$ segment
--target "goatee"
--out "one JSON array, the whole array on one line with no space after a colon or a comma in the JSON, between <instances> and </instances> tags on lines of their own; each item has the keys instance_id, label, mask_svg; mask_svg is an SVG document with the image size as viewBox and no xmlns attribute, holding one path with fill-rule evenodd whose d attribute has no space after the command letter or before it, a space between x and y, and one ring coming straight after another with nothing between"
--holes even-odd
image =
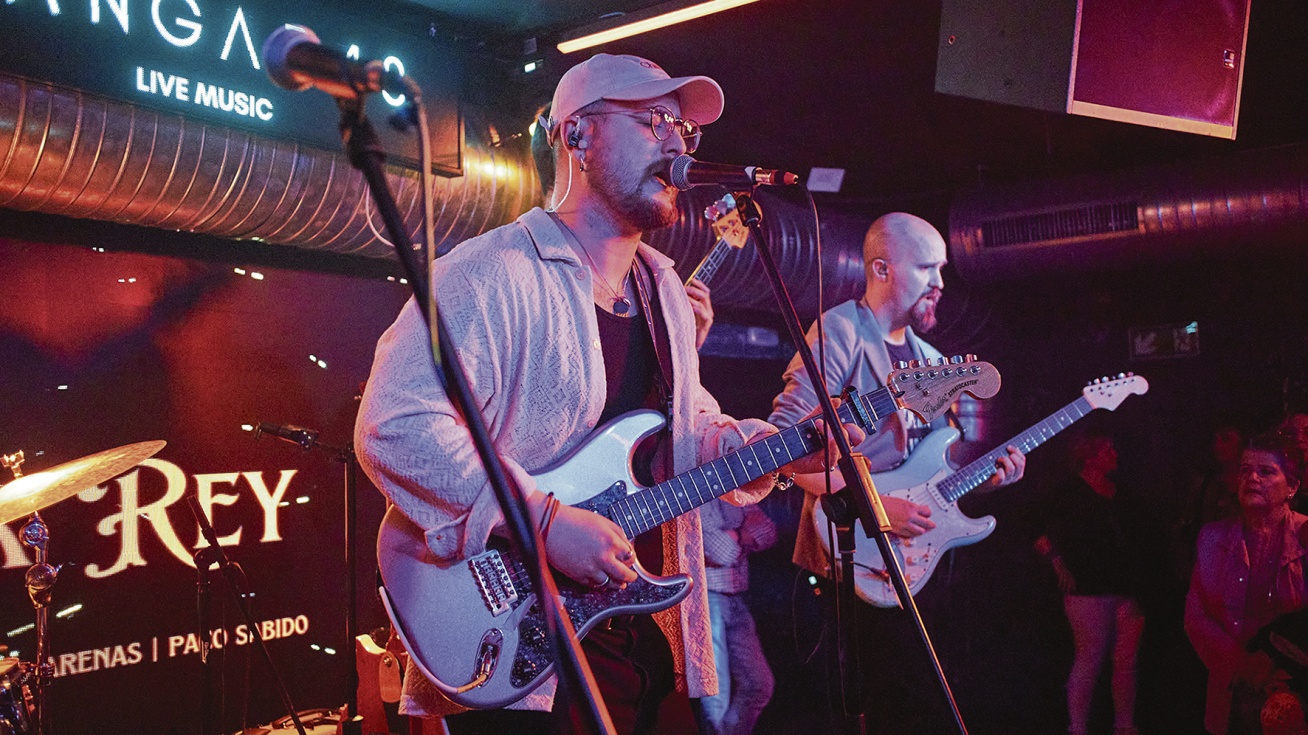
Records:
<instances>
[{"instance_id":1,"label":"goatee","mask_svg":"<svg viewBox=\"0 0 1308 735\"><path fill-rule=\"evenodd\" d=\"M924 334L930 332L937 324L936 308L937 300L929 297L923 297L916 302L910 313L910 324L915 332Z\"/></svg>"}]
</instances>

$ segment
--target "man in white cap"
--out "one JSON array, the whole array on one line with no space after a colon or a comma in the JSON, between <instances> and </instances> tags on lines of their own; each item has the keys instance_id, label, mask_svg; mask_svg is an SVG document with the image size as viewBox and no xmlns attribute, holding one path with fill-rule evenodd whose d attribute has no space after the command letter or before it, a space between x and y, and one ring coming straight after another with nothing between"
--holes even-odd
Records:
<instances>
[{"instance_id":1,"label":"man in white cap","mask_svg":"<svg viewBox=\"0 0 1308 735\"><path fill-rule=\"evenodd\" d=\"M675 190L666 179L669 162L698 144L700 124L717 120L724 104L721 88L706 76L671 78L657 65L640 57L599 54L565 72L555 92L549 129L558 173L554 200L548 210L533 209L514 222L460 244L433 266L434 292L457 350L499 453L527 493L530 516L538 522L553 503L528 475L558 462L607 420L639 407L660 410L670 422L654 446L636 456L636 470L647 482L686 471L774 430L764 422L726 417L699 383L691 307L671 261L639 240L642 232L669 225L677 215ZM596 513L563 505L555 508L545 544L554 569L581 584L615 589L636 579L635 560L654 573L688 573L695 584L685 601L655 616L625 616L589 633L583 644L618 732L694 732L688 699L716 692L698 512L692 510L633 540L616 525ZM415 303L410 301L380 342L356 426L356 443L364 469L438 560L457 560L481 553L504 522L463 423L440 388L430 361L427 336ZM568 732L567 718L542 715L554 706L552 680L504 710L462 713L446 719L452 732ZM403 713L425 717L448 715L458 710L410 665L401 704ZM769 491L773 478L765 476L727 495L735 503L755 502ZM795 471L816 471L821 460L814 456L792 463Z\"/></svg>"}]
</instances>

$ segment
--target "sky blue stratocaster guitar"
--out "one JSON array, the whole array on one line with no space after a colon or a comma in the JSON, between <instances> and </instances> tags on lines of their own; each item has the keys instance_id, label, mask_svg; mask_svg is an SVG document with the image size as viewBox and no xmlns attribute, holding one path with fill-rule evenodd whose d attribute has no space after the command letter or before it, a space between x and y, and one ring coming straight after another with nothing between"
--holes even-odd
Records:
<instances>
[{"instance_id":1,"label":"sky blue stratocaster guitar","mask_svg":"<svg viewBox=\"0 0 1308 735\"><path fill-rule=\"evenodd\" d=\"M1114 410L1130 395L1147 393L1148 383L1142 376L1124 374L1117 377L1096 379L1082 390L1082 396L1032 427L957 471L952 471L946 460L947 448L959 438L959 432L952 428L933 431L916 446L906 461L894 469L872 475L877 491L884 496L903 498L929 507L936 527L913 539L891 538L911 593L915 595L928 581L945 551L957 546L975 544L992 534L996 524L994 517L971 518L960 511L956 504L964 495L982 484L995 474L995 461L1013 444L1026 454L1097 408ZM860 598L876 606L893 607L900 603L886 571L882 556L873 541L865 537L860 524L856 527L855 588ZM819 504L815 504L814 522L823 545L828 545L827 518Z\"/></svg>"}]
</instances>

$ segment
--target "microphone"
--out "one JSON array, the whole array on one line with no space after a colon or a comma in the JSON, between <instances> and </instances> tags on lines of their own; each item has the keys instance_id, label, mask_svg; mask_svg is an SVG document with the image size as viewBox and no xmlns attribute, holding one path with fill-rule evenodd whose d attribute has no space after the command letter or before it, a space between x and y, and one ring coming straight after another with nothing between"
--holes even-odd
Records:
<instances>
[{"instance_id":1,"label":"microphone","mask_svg":"<svg viewBox=\"0 0 1308 735\"><path fill-rule=\"evenodd\" d=\"M293 425L282 425L264 422L258 424L255 430L255 439L258 440L262 434L268 434L292 443L297 444L307 451L313 447L318 438L318 432Z\"/></svg>"},{"instance_id":2,"label":"microphone","mask_svg":"<svg viewBox=\"0 0 1308 735\"><path fill-rule=\"evenodd\" d=\"M756 185L793 185L799 183L799 177L792 173L773 169L698 161L686 154L681 154L670 163L669 183L683 191L702 185L719 185L729 188L751 188Z\"/></svg>"},{"instance_id":3,"label":"microphone","mask_svg":"<svg viewBox=\"0 0 1308 735\"><path fill-rule=\"evenodd\" d=\"M268 76L276 85L292 91L303 91L313 86L339 99L354 99L366 93L386 91L399 95L410 93L403 77L393 72L386 71L382 62L375 60L361 63L348 58L341 52L322 46L317 35L306 27L288 24L278 27L263 43L262 54Z\"/></svg>"}]
</instances>

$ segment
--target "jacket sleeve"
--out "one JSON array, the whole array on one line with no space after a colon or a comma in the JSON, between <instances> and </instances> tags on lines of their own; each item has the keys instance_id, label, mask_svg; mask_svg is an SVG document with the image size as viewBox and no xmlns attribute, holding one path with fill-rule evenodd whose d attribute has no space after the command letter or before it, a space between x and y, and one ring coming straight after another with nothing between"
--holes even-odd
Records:
<instances>
[{"instance_id":1,"label":"jacket sleeve","mask_svg":"<svg viewBox=\"0 0 1308 735\"><path fill-rule=\"evenodd\" d=\"M719 501L712 501L701 507L700 513L704 545L705 566L716 567L730 567L736 564L744 552L733 529L727 528ZM753 510L753 505L747 507Z\"/></svg>"},{"instance_id":2,"label":"jacket sleeve","mask_svg":"<svg viewBox=\"0 0 1308 735\"><path fill-rule=\"evenodd\" d=\"M1196 561L1187 595L1184 619L1184 628L1197 654L1210 671L1227 667L1240 658L1243 650L1238 641L1224 630L1220 621L1210 612L1211 606L1221 606L1221 590L1209 588L1208 575L1204 574L1204 566L1220 563L1217 539L1218 529L1210 525L1202 530L1197 545Z\"/></svg>"},{"instance_id":3,"label":"jacket sleeve","mask_svg":"<svg viewBox=\"0 0 1308 735\"><path fill-rule=\"evenodd\" d=\"M426 327L414 300L410 300L378 343L373 366L356 421L355 440L361 465L370 479L400 511L424 530L428 547L438 559L460 558L482 552L492 529L503 520L463 418L454 410L437 377ZM488 426L494 427L500 404L495 398L503 394L499 369L506 343L491 336L512 333L501 311L484 308L473 298L452 298L442 301L442 315L455 342L482 344L484 349L463 351L460 358ZM459 273L446 273L443 280L438 265L434 277L445 282L444 294L471 288ZM515 461L505 458L506 467L527 494L534 490L533 480Z\"/></svg>"},{"instance_id":4,"label":"jacket sleeve","mask_svg":"<svg viewBox=\"0 0 1308 735\"><path fill-rule=\"evenodd\" d=\"M798 352L789 363L783 376L785 386L782 393L775 398L769 421L780 427L794 426L817 407L817 399L806 369ZM825 360L828 389L838 393L850 374L853 357L853 345L851 337L846 334L850 326L840 320L826 320ZM808 330L805 339L816 360L821 356L817 348L817 326L816 321Z\"/></svg>"},{"instance_id":5,"label":"jacket sleeve","mask_svg":"<svg viewBox=\"0 0 1308 735\"><path fill-rule=\"evenodd\" d=\"M752 553L772 547L777 542L777 531L775 523L756 504L743 508L744 518L737 532L739 542L744 552Z\"/></svg>"}]
</instances>

